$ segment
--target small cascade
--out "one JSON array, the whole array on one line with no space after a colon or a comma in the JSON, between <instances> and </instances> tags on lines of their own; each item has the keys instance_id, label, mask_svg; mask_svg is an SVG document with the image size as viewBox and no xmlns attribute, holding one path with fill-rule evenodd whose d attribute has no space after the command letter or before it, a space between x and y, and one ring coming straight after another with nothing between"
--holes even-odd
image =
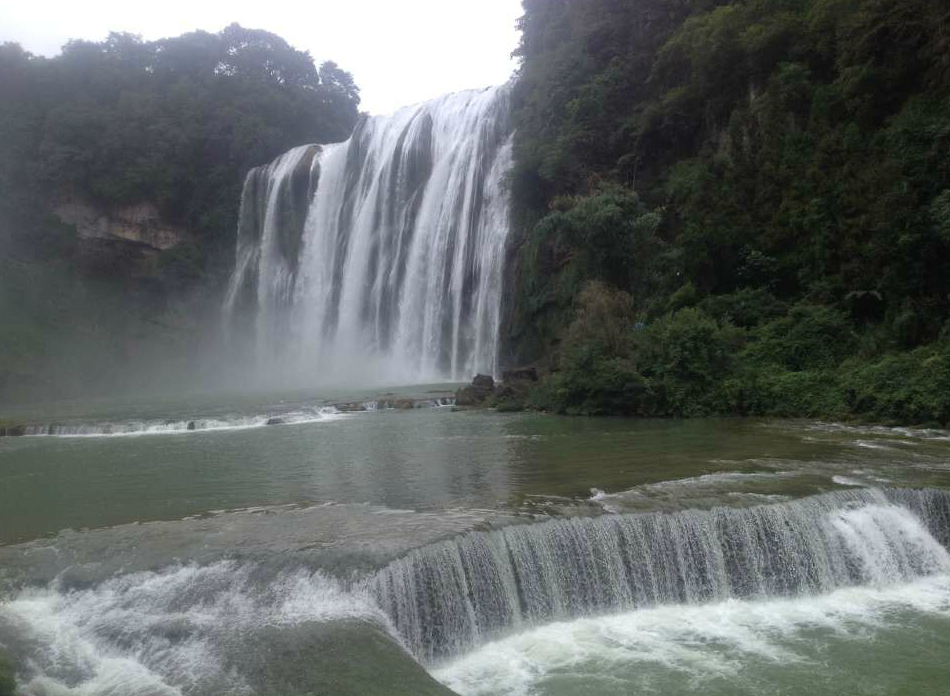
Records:
<instances>
[{"instance_id":1,"label":"small cascade","mask_svg":"<svg viewBox=\"0 0 950 696\"><path fill-rule=\"evenodd\" d=\"M466 534L453 540L421 548L389 564L368 581L367 587L412 652L427 663L458 654L492 636L549 621L668 604L699 604L732 598L759 599L829 592L839 588L863 584L885 585L950 571L950 492L933 490L862 490L830 493L792 502L744 509L723 508L667 514L609 515L597 518L567 519Z\"/></svg>"},{"instance_id":2,"label":"small cascade","mask_svg":"<svg viewBox=\"0 0 950 696\"><path fill-rule=\"evenodd\" d=\"M101 437L118 436L177 434L208 431L238 430L279 425L299 425L334 421L356 412L409 410L439 408L454 406L456 402L454 397L443 396L430 398L406 397L324 405L300 406L294 409L242 415L234 414L211 417L203 416L187 418L155 419L134 419L121 421L59 422L33 423L0 428L0 437L11 436Z\"/></svg>"},{"instance_id":3,"label":"small cascade","mask_svg":"<svg viewBox=\"0 0 950 696\"><path fill-rule=\"evenodd\" d=\"M298 147L248 175L242 198L236 264L226 302L226 318L234 346L251 347L257 371L273 379L372 383L462 380L478 372L497 373L497 346L504 255L509 226L505 177L511 165L511 129L508 116L509 87L456 93L403 109L390 116L363 118L348 141L337 145Z\"/></svg>"}]
</instances>

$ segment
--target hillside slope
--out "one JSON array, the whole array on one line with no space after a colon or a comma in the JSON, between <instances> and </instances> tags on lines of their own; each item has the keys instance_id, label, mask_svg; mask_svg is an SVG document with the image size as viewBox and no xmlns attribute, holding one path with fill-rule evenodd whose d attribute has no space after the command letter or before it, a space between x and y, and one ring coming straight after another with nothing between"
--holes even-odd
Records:
<instances>
[{"instance_id":1,"label":"hillside slope","mask_svg":"<svg viewBox=\"0 0 950 696\"><path fill-rule=\"evenodd\" d=\"M582 0L571 3L524 0L522 67L516 91L516 166L512 176L516 229L509 274L510 301L505 328L509 364L538 361L552 373L532 398L537 406L568 412L679 415L727 413L849 417L944 424L950 421L950 17L950 8L939 0Z\"/></svg>"}]
</instances>

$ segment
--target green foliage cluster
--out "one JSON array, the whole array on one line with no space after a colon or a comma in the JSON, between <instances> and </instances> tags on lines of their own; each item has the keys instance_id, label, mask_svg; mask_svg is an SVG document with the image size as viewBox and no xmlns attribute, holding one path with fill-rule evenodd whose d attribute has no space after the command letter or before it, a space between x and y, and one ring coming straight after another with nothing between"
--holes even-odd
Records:
<instances>
[{"instance_id":1,"label":"green foliage cluster","mask_svg":"<svg viewBox=\"0 0 950 696\"><path fill-rule=\"evenodd\" d=\"M709 413L850 416L889 421L948 423L950 396L945 379L946 342L939 338L950 314L950 8L940 0L585 0L569 4L525 0L520 73L514 100L516 135L512 183L518 239L512 276L514 297L506 326L511 361L547 363L553 376L537 390L536 405L568 412L691 415ZM628 337L611 348L584 333L596 311L585 287L610 300Z\"/></svg>"},{"instance_id":2,"label":"green foliage cluster","mask_svg":"<svg viewBox=\"0 0 950 696\"><path fill-rule=\"evenodd\" d=\"M29 54L16 44L0 44L0 203L0 217L7 237L36 256L50 257L50 225L46 213L57 196L77 196L104 207L149 201L158 206L164 219L192 231L201 257L232 249L242 182L247 169L268 162L289 147L307 142L334 142L347 138L358 116L359 93L350 75L329 61L317 68L308 52L298 51L274 34L233 24L216 34L201 31L151 42L130 34L112 33L104 42L69 41L57 57L47 59Z\"/></svg>"},{"instance_id":3,"label":"green foliage cluster","mask_svg":"<svg viewBox=\"0 0 950 696\"><path fill-rule=\"evenodd\" d=\"M517 331L523 342L537 341L536 352L543 352L545 338L557 336L569 320L575 301L586 282L597 280L614 287L623 287L639 300L646 303L661 293L670 267L674 262L670 259L667 246L656 234L662 217L660 211L648 210L634 191L617 186L605 186L586 196L563 196L553 201L551 210L527 235L516 263L520 264L521 298L512 321L512 330Z\"/></svg>"},{"instance_id":4,"label":"green foliage cluster","mask_svg":"<svg viewBox=\"0 0 950 696\"><path fill-rule=\"evenodd\" d=\"M724 414L788 417L858 418L888 423L913 423L939 427L950 424L950 337L916 349L864 357L855 352L857 337L845 314L825 306L798 303L782 315L746 328L732 323L728 314L716 316L695 305L669 311L646 323L632 319L637 312L631 295L593 280L579 292L572 322L564 335L553 371L517 404L575 415L624 415L689 417Z\"/></svg>"}]
</instances>

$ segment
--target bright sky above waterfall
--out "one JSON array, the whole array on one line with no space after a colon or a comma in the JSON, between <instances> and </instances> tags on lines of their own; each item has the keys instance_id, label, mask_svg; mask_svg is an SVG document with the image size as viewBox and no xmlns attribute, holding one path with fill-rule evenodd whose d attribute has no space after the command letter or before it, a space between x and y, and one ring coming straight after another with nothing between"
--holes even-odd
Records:
<instances>
[{"instance_id":1,"label":"bright sky above waterfall","mask_svg":"<svg viewBox=\"0 0 950 696\"><path fill-rule=\"evenodd\" d=\"M515 23L521 13L520 0L277 0L247 2L243 0L166 0L148 3L113 0L26 2L19 0L0 0L0 41L16 41L35 54L54 56L68 39L102 40L109 31L128 31L152 40L200 29L215 32L236 21L246 27L264 29L282 36L298 49L309 50L318 63L330 59L352 73L362 92L362 109L374 113L388 113L401 106L462 89L488 86L505 82L517 65L510 55L519 41Z\"/></svg>"}]
</instances>

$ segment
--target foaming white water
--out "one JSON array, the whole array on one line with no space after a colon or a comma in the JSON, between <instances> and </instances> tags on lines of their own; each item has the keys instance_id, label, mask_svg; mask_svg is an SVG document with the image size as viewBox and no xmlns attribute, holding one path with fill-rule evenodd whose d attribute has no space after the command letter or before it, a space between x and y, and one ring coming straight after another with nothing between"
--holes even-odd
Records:
<instances>
[{"instance_id":1,"label":"foaming white water","mask_svg":"<svg viewBox=\"0 0 950 696\"><path fill-rule=\"evenodd\" d=\"M864 487L868 485L864 482L852 477L841 475L833 475L831 478L833 483L843 486L854 487Z\"/></svg>"},{"instance_id":2,"label":"foaming white water","mask_svg":"<svg viewBox=\"0 0 950 696\"><path fill-rule=\"evenodd\" d=\"M153 420L134 420L114 422L74 423L57 423L25 426L25 436L84 437L103 437L182 434L210 431L242 430L280 424L308 424L336 420L348 416L334 407L321 407L278 414L208 418Z\"/></svg>"},{"instance_id":3,"label":"foaming white water","mask_svg":"<svg viewBox=\"0 0 950 696\"><path fill-rule=\"evenodd\" d=\"M786 666L811 659L804 649L816 630L830 632L840 639L866 639L868 631L892 624L900 613L916 612L950 619L950 577L945 574L902 585L883 588L864 586L839 590L823 596L763 601L732 600L704 606L673 605L610 616L556 623L488 644L455 661L440 666L431 673L439 680L463 696L527 696L536 692L539 684L557 674L589 675L603 679L613 676L615 693L638 693L645 684L635 682L642 673L656 667L681 673L681 684L737 675L751 659ZM625 683L620 674L630 677L635 683Z\"/></svg>"},{"instance_id":4,"label":"foaming white water","mask_svg":"<svg viewBox=\"0 0 950 696\"><path fill-rule=\"evenodd\" d=\"M946 536L950 498L945 492L853 489L781 504L645 515L609 515L597 518L558 520L471 533L414 551L388 565L369 579L367 586L415 656L431 665L511 631L576 617L608 614L661 605L711 603L723 600L815 595L866 583L884 586L936 574L950 574L950 555L934 535Z\"/></svg>"},{"instance_id":5,"label":"foaming white water","mask_svg":"<svg viewBox=\"0 0 950 696\"><path fill-rule=\"evenodd\" d=\"M225 306L229 324L254 334L236 333L236 344L254 345L256 370L275 379L308 379L325 383L399 383L468 378L476 372L497 372L497 346L505 244L509 230L507 193L503 180L511 164L511 142L508 118L508 86L461 92L399 110L391 116L364 118L347 142L323 147L296 148L267 167L250 172L243 193L236 266Z\"/></svg>"},{"instance_id":6,"label":"foaming white water","mask_svg":"<svg viewBox=\"0 0 950 696\"><path fill-rule=\"evenodd\" d=\"M831 422L818 421L805 425L806 429L823 432L840 432L894 438L907 438L911 439L945 441L950 440L950 431L942 429L854 425Z\"/></svg>"},{"instance_id":7,"label":"foaming white water","mask_svg":"<svg viewBox=\"0 0 950 696\"><path fill-rule=\"evenodd\" d=\"M831 522L840 535L851 554L860 564L866 581L878 585L892 584L922 576L939 573L950 573L950 553L939 543L916 517L905 509L892 505L867 505L858 508L831 513Z\"/></svg>"},{"instance_id":8,"label":"foaming white water","mask_svg":"<svg viewBox=\"0 0 950 696\"><path fill-rule=\"evenodd\" d=\"M116 577L90 589L45 588L23 590L0 606L0 641L27 649L26 671L32 674L19 689L24 696L80 695L85 696L166 696L183 693L251 694L251 689L236 669L242 650L253 649L253 633L263 627L358 618L386 626L386 619L367 598L345 589L339 582L320 573L288 572L264 579L255 577L255 567L228 561L206 566L178 566L158 572L143 572Z\"/></svg>"}]
</instances>

